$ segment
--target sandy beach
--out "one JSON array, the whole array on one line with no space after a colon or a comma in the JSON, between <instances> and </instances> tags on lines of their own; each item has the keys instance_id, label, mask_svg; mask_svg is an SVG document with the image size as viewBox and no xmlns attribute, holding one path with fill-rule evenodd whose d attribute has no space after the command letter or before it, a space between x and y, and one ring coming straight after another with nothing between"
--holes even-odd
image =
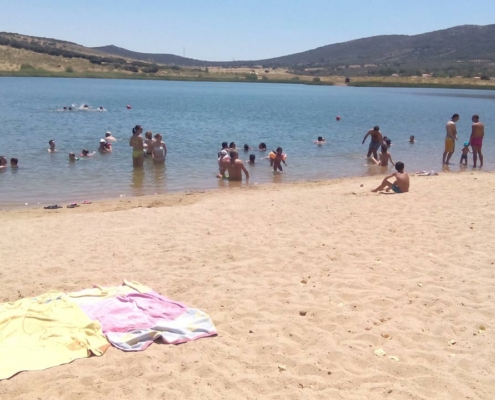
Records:
<instances>
[{"instance_id":1,"label":"sandy beach","mask_svg":"<svg viewBox=\"0 0 495 400\"><path fill-rule=\"evenodd\" d=\"M0 399L336 399L493 399L495 391L495 303L495 255L491 248L495 240L495 173L469 172L428 177L411 177L411 192L400 196L369 193L381 181L379 177L355 178L322 182L306 182L123 199L59 210L27 209L0 212L1 235L0 240L0 302L9 302L52 290L74 291L95 285L117 285L124 279L137 281L170 298L209 313L220 335L177 346L154 344L144 352L126 353L111 347L102 357L92 357L43 371L23 372L0 383Z\"/></svg>"}]
</instances>

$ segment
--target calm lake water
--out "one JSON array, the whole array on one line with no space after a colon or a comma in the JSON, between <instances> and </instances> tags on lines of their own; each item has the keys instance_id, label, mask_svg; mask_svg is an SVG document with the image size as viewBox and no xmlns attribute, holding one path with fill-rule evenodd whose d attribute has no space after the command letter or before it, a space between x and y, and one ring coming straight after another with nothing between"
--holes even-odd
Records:
<instances>
[{"instance_id":1,"label":"calm lake water","mask_svg":"<svg viewBox=\"0 0 495 400\"><path fill-rule=\"evenodd\" d=\"M67 202L221 187L228 187L228 183L216 179L217 167L216 156L222 141L235 141L240 148L246 142L254 148L262 141L271 149L281 145L288 156L285 173L274 175L265 159L252 167L250 184L380 174L384 173L376 167L367 167L365 157L368 145L360 145L364 135L373 125L379 125L383 133L394 141L391 151L394 161L405 161L407 171L440 170L447 121L455 111L462 116L458 124L459 140L450 171L459 171L460 148L463 142L469 140L471 114L478 113L486 126L486 138L484 143L485 169L495 169L495 139L491 128L495 126L495 92L463 90L335 87L275 84L182 82L37 78L0 78L0 155L19 158L19 169L0 172L0 207ZM145 131L162 132L169 151L165 168L157 168L147 159L143 171L133 172L129 142L132 127L140 123ZM74 163L68 162L68 152L79 154L83 148L95 150L108 129L120 140L113 145L113 154L99 155ZM107 111L60 111L62 106L88 104L93 110L102 105ZM56 141L58 152L50 155L47 151L50 138ZM318 136L324 136L329 143L319 148L312 143ZM411 146L407 141L411 134L416 135L417 143ZM241 152L241 158L247 160L249 154ZM255 151L257 159L265 155ZM338 114L342 121L335 121Z\"/></svg>"}]
</instances>

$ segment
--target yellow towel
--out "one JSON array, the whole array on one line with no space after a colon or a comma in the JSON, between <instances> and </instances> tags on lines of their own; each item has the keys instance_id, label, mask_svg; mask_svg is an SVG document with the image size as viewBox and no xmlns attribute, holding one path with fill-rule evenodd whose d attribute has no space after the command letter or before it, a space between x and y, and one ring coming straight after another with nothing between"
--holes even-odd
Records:
<instances>
[{"instance_id":1,"label":"yellow towel","mask_svg":"<svg viewBox=\"0 0 495 400\"><path fill-rule=\"evenodd\" d=\"M0 304L0 379L6 379L24 370L40 370L67 363L76 359L88 357L92 354L99 356L103 354L110 345L101 331L101 326L98 321L92 321L77 304L70 300L65 294L58 292L49 292L37 297L22 299L12 303L6 303Z\"/></svg>"}]
</instances>

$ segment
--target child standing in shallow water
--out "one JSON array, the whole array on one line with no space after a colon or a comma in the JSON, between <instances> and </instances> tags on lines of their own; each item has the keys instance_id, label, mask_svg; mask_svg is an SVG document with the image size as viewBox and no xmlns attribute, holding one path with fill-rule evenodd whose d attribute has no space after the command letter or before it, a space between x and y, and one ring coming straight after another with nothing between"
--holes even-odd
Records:
<instances>
[{"instance_id":1,"label":"child standing in shallow water","mask_svg":"<svg viewBox=\"0 0 495 400\"><path fill-rule=\"evenodd\" d=\"M283 149L280 147L278 147L276 151L275 157L273 160L273 169L276 173L277 169L282 172L283 170L281 165L282 161L286 167L287 165L285 159L286 156L282 153Z\"/></svg>"},{"instance_id":2,"label":"child standing in shallow water","mask_svg":"<svg viewBox=\"0 0 495 400\"><path fill-rule=\"evenodd\" d=\"M469 153L471 153L470 149L469 148L469 142L465 142L464 145L463 149L461 150L462 156L461 154L460 164L468 165L467 164L467 157ZM463 162L464 160L464 164Z\"/></svg>"}]
</instances>

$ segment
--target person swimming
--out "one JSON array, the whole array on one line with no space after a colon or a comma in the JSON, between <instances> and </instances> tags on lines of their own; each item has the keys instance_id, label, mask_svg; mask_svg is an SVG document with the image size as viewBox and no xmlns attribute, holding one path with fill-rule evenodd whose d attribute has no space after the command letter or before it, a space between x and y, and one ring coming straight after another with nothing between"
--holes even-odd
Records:
<instances>
[{"instance_id":1,"label":"person swimming","mask_svg":"<svg viewBox=\"0 0 495 400\"><path fill-rule=\"evenodd\" d=\"M267 150L267 147L265 143L263 142L261 142L258 147L258 151L263 151L263 152Z\"/></svg>"},{"instance_id":2,"label":"person swimming","mask_svg":"<svg viewBox=\"0 0 495 400\"><path fill-rule=\"evenodd\" d=\"M253 150L248 144L244 144L243 148L245 152L247 152L251 150Z\"/></svg>"},{"instance_id":3,"label":"person swimming","mask_svg":"<svg viewBox=\"0 0 495 400\"><path fill-rule=\"evenodd\" d=\"M50 148L49 147L48 152L53 153L57 151L55 147L55 141L53 140L49 140L49 143L48 141Z\"/></svg>"},{"instance_id":4,"label":"person swimming","mask_svg":"<svg viewBox=\"0 0 495 400\"><path fill-rule=\"evenodd\" d=\"M314 143L320 146L326 143L325 137L324 139L322 136L318 136L317 140L312 143Z\"/></svg>"},{"instance_id":5,"label":"person swimming","mask_svg":"<svg viewBox=\"0 0 495 400\"><path fill-rule=\"evenodd\" d=\"M162 136L159 132L154 136L155 140L152 146L152 154L153 162L157 164L163 164L165 161L167 150L166 144L162 141Z\"/></svg>"},{"instance_id":6,"label":"person swimming","mask_svg":"<svg viewBox=\"0 0 495 400\"><path fill-rule=\"evenodd\" d=\"M250 154L249 158L250 159L245 162L249 164L251 165L253 165L257 162L255 161L256 159L256 155L254 154Z\"/></svg>"}]
</instances>

